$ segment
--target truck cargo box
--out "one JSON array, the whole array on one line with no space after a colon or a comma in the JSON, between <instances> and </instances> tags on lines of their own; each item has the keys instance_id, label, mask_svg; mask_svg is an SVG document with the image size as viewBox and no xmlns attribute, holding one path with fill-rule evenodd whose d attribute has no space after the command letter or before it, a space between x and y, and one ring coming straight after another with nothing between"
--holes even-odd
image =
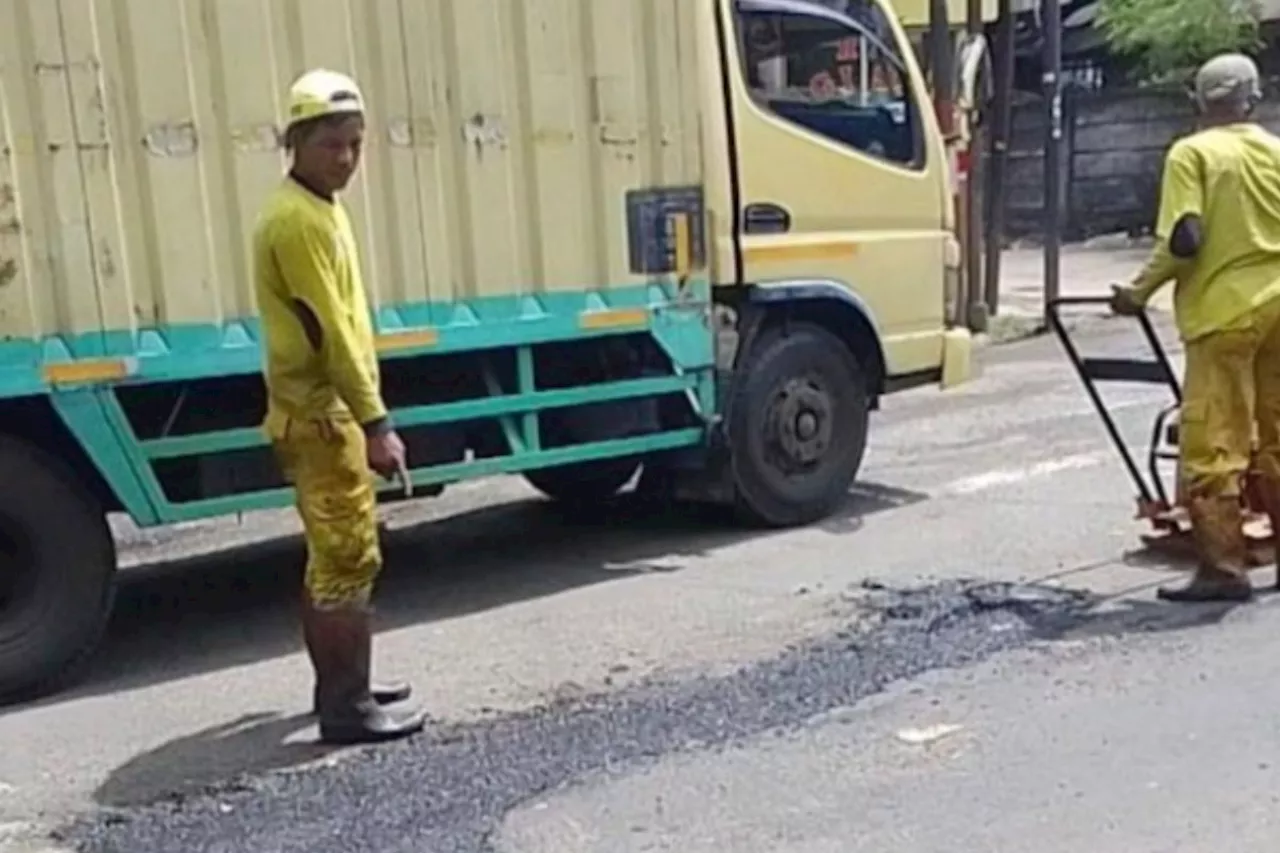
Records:
<instances>
[{"instance_id":1,"label":"truck cargo box","mask_svg":"<svg viewBox=\"0 0 1280 853\"><path fill-rule=\"evenodd\" d=\"M586 290L644 283L628 271L624 192L637 186L697 184L701 171L692 1L678 0L0 0L0 137L0 393L15 394L36 361L74 356L205 353L252 345L255 312L247 246L257 208L286 166L279 133L283 94L297 73L324 66L353 74L365 89L370 110L366 162L347 199L364 244L366 276L382 327L473 322Z\"/></svg>"}]
</instances>

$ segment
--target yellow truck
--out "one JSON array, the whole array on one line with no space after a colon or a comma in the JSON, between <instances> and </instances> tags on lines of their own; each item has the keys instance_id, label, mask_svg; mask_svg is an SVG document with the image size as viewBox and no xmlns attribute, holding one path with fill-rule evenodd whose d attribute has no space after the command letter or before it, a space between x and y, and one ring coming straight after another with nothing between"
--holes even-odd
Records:
<instances>
[{"instance_id":1,"label":"yellow truck","mask_svg":"<svg viewBox=\"0 0 1280 853\"><path fill-rule=\"evenodd\" d=\"M317 66L353 73L366 89L370 131L364 171L347 198L362 241L388 405L407 445L418 495L470 478L517 473L555 500L599 502L631 482L668 497L730 502L753 522L782 527L820 520L839 506L863 461L870 415L883 395L914 384L963 381L969 368L969 335L948 325L959 266L947 156L921 72L892 5L873 0L0 0L0 683L5 701L43 694L72 682L98 643L112 605L116 560L107 515L121 512L146 527L291 503L259 427L265 403L247 242L259 203L282 175L281 98L294 75Z\"/></svg>"}]
</instances>

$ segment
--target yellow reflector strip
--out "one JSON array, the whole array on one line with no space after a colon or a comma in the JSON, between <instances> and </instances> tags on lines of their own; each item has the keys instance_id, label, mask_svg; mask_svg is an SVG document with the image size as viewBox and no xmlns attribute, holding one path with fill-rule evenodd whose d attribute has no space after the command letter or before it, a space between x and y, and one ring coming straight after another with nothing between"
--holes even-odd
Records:
<instances>
[{"instance_id":1,"label":"yellow reflector strip","mask_svg":"<svg viewBox=\"0 0 1280 853\"><path fill-rule=\"evenodd\" d=\"M673 238L675 253L674 273L682 279L689 275L692 263L692 250L691 233L689 225L689 217L687 213L678 213L673 216Z\"/></svg>"},{"instance_id":2,"label":"yellow reflector strip","mask_svg":"<svg viewBox=\"0 0 1280 853\"><path fill-rule=\"evenodd\" d=\"M857 247L855 243L841 242L835 243L763 245L744 247L744 258L749 262L771 263L828 260L849 260L857 255Z\"/></svg>"},{"instance_id":3,"label":"yellow reflector strip","mask_svg":"<svg viewBox=\"0 0 1280 853\"><path fill-rule=\"evenodd\" d=\"M581 329L607 329L633 326L638 327L647 326L649 319L649 313L647 309L641 308L631 308L583 312L579 316L579 324Z\"/></svg>"},{"instance_id":4,"label":"yellow reflector strip","mask_svg":"<svg viewBox=\"0 0 1280 853\"><path fill-rule=\"evenodd\" d=\"M67 362L49 363L43 366L43 374L46 381L51 384L71 384L109 381L123 379L131 374L132 366L130 360L120 359L93 359Z\"/></svg>"},{"instance_id":5,"label":"yellow reflector strip","mask_svg":"<svg viewBox=\"0 0 1280 853\"><path fill-rule=\"evenodd\" d=\"M380 353L404 349L435 346L439 341L439 332L433 329L420 330L382 334L377 336L375 340L376 350Z\"/></svg>"}]
</instances>

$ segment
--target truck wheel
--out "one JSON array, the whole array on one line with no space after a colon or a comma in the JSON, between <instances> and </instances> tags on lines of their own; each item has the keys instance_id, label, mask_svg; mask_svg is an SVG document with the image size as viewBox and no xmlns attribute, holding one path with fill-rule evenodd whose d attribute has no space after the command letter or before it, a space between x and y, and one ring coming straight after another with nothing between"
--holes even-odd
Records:
<instances>
[{"instance_id":1,"label":"truck wheel","mask_svg":"<svg viewBox=\"0 0 1280 853\"><path fill-rule=\"evenodd\" d=\"M751 523L773 527L806 525L827 516L844 500L862 462L866 446L870 407L867 379L849 349L831 333L814 324L798 323L787 328L765 331L737 371L729 415L728 436L738 512Z\"/></svg>"},{"instance_id":2,"label":"truck wheel","mask_svg":"<svg viewBox=\"0 0 1280 853\"><path fill-rule=\"evenodd\" d=\"M106 626L113 602L116 563L114 543L103 512L56 459L23 442L0 436L0 705L50 694L72 682L96 647Z\"/></svg>"},{"instance_id":3,"label":"truck wheel","mask_svg":"<svg viewBox=\"0 0 1280 853\"><path fill-rule=\"evenodd\" d=\"M523 472L527 482L552 500L574 506L589 506L611 498L625 486L635 474L640 465L639 460L623 458L591 461Z\"/></svg>"}]
</instances>

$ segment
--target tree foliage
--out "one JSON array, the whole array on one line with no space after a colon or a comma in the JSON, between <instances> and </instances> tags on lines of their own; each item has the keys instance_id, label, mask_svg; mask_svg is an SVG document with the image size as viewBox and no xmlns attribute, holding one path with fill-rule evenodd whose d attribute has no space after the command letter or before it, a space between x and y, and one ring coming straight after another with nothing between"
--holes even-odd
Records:
<instances>
[{"instance_id":1,"label":"tree foliage","mask_svg":"<svg viewBox=\"0 0 1280 853\"><path fill-rule=\"evenodd\" d=\"M1251 49L1259 44L1258 11L1252 0L1101 0L1097 22L1113 51L1138 63L1150 78L1167 80L1184 74L1217 53Z\"/></svg>"}]
</instances>

